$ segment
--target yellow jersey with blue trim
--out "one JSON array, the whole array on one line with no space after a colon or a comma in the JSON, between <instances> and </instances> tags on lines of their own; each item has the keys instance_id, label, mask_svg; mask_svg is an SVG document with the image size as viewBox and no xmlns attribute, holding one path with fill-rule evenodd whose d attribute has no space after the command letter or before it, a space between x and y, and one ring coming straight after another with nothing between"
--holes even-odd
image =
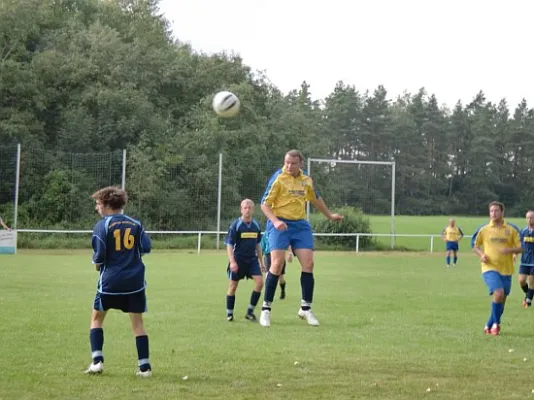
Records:
<instances>
[{"instance_id":1,"label":"yellow jersey with blue trim","mask_svg":"<svg viewBox=\"0 0 534 400\"><path fill-rule=\"evenodd\" d=\"M473 247L481 247L488 260L486 263L482 263L482 272L492 271L496 271L503 275L512 275L514 272L513 254L501 254L501 251L506 248L521 248L519 229L515 226L507 223L503 221L503 225L496 226L493 221L480 227L473 236Z\"/></svg>"},{"instance_id":2,"label":"yellow jersey with blue trim","mask_svg":"<svg viewBox=\"0 0 534 400\"><path fill-rule=\"evenodd\" d=\"M460 228L456 226L452 227L448 226L443 230L442 234L445 238L446 241L451 242L459 242L463 236L463 232Z\"/></svg>"},{"instance_id":3,"label":"yellow jersey with blue trim","mask_svg":"<svg viewBox=\"0 0 534 400\"><path fill-rule=\"evenodd\" d=\"M261 203L270 206L276 217L289 220L301 220L305 219L305 207L306 201L313 201L317 198L312 179L300 170L296 177L291 174L287 173L284 167L273 174L269 181Z\"/></svg>"}]
</instances>

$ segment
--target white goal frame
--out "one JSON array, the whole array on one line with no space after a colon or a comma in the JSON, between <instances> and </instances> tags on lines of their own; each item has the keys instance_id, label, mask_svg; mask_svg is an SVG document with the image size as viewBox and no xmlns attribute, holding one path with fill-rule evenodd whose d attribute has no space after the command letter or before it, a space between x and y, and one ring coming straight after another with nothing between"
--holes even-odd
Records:
<instances>
[{"instance_id":1,"label":"white goal frame","mask_svg":"<svg viewBox=\"0 0 534 400\"><path fill-rule=\"evenodd\" d=\"M327 159L311 158L307 158L307 172L311 177L311 170L312 162L335 164L339 163L344 164L357 164L380 165L387 165L391 166L392 171L391 188L391 222L390 226L391 242L391 247L393 250L395 243L395 179L396 167L395 162L377 161L369 161L349 160ZM310 210L310 204L308 201L307 206L307 218L309 222Z\"/></svg>"}]
</instances>

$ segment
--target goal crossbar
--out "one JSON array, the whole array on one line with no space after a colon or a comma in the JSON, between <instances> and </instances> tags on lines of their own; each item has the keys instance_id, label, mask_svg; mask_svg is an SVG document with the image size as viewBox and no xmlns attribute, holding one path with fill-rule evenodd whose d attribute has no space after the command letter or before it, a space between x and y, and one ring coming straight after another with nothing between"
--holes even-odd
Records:
<instances>
[{"instance_id":1,"label":"goal crossbar","mask_svg":"<svg viewBox=\"0 0 534 400\"><path fill-rule=\"evenodd\" d=\"M394 161L372 161L350 160L327 159L317 158L308 158L307 163L307 170L311 177L311 168L312 162L324 163L337 164L356 164L379 165L387 165L391 166L392 171L391 188L391 223L390 227L391 241L391 248L394 248L395 238L395 223L394 219L395 215L395 177L396 173L395 171L396 165ZM310 204L308 201L307 206L307 218L309 221L310 213Z\"/></svg>"}]
</instances>

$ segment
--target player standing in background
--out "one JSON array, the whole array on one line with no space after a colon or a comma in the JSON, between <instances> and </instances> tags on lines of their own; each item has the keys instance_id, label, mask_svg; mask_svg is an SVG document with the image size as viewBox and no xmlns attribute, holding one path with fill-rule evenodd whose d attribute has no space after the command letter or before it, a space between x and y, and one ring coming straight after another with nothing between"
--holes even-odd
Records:
<instances>
[{"instance_id":1,"label":"player standing in background","mask_svg":"<svg viewBox=\"0 0 534 400\"><path fill-rule=\"evenodd\" d=\"M527 226L520 231L521 245L523 249L519 270L518 280L521 288L525 293L525 297L523 300L523 307L527 308L531 306L534 295L534 211L529 210L526 214L526 218Z\"/></svg>"},{"instance_id":2,"label":"player standing in background","mask_svg":"<svg viewBox=\"0 0 534 400\"><path fill-rule=\"evenodd\" d=\"M235 295L240 280L252 278L255 283L245 317L250 321L256 321L254 310L259 300L263 286L263 278L262 271L265 271L262 255L262 251L260 243L261 239L261 231L259 223L253 219L254 209L254 203L251 199L246 199L241 202L241 217L232 222L229 228L226 240L227 250L229 261L227 269L229 284L226 299L227 321L233 321L234 317Z\"/></svg>"},{"instance_id":3,"label":"player standing in background","mask_svg":"<svg viewBox=\"0 0 534 400\"><path fill-rule=\"evenodd\" d=\"M109 309L117 309L129 314L132 330L136 340L139 370L136 375L142 377L152 377L152 370L149 358L149 340L144 327L142 314L147 310L145 290L145 266L141 257L151 251L151 241L139 222L122 213L128 199L126 191L116 187L106 187L94 193L92 197L96 202L96 209L103 218L95 225L92 238L92 246L94 251L93 263L99 272L99 277L96 296L94 302L90 328L90 342L93 361L86 370L86 374L101 374L104 368L103 346L104 342L103 323Z\"/></svg>"},{"instance_id":4,"label":"player standing in background","mask_svg":"<svg viewBox=\"0 0 534 400\"><path fill-rule=\"evenodd\" d=\"M314 277L313 273L314 263L314 245L312 229L305 217L306 200L310 202L330 220L337 221L343 219L342 215L332 213L321 198L315 192L312 179L300 170L304 157L299 150L291 150L284 156L284 167L271 176L262 200L261 208L268 220L266 230L268 236L271 253L272 264L266 279L264 299L260 320L260 324L266 327L270 326L271 307L284 262L286 249L290 246L301 264L301 281L302 295L301 306L298 312L299 317L307 320L308 324L318 326L319 322L311 310L314 290Z\"/></svg>"},{"instance_id":5,"label":"player standing in background","mask_svg":"<svg viewBox=\"0 0 534 400\"><path fill-rule=\"evenodd\" d=\"M484 328L484 333L496 336L500 334L500 325L506 299L510 292L511 288L512 275L514 271L513 254L518 254L522 252L519 232L516 226L504 222L504 204L494 201L489 204L490 223L480 227L474 234L472 240L473 249L482 262L482 276L492 296L491 313L488 321Z\"/></svg>"},{"instance_id":6,"label":"player standing in background","mask_svg":"<svg viewBox=\"0 0 534 400\"><path fill-rule=\"evenodd\" d=\"M454 219L450 219L448 224L443 230L441 235L446 244L446 263L447 267L451 267L451 253L453 256L453 266L457 266L456 265L458 258L457 254L459 249L459 243L464 235L462 230L458 227L457 227Z\"/></svg>"}]
</instances>

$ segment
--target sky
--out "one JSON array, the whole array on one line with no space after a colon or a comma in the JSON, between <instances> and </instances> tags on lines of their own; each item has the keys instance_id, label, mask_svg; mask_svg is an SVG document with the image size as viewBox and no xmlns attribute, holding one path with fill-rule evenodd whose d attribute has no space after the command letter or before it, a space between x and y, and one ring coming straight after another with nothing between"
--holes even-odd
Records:
<instances>
[{"instance_id":1,"label":"sky","mask_svg":"<svg viewBox=\"0 0 534 400\"><path fill-rule=\"evenodd\" d=\"M488 100L496 103L505 98L512 109L524 98L534 105L534 22L534 0L448 0L322 0L161 0L160 10L171 23L174 37L198 50L211 54L225 50L239 54L247 65L256 70L262 70L275 85L285 93L300 86L304 80L309 84L313 99L325 99L340 80L362 92L384 85L392 99L405 92L414 93L424 86L429 94L435 94L440 103L452 108L458 100L468 104L481 89Z\"/></svg>"}]
</instances>

